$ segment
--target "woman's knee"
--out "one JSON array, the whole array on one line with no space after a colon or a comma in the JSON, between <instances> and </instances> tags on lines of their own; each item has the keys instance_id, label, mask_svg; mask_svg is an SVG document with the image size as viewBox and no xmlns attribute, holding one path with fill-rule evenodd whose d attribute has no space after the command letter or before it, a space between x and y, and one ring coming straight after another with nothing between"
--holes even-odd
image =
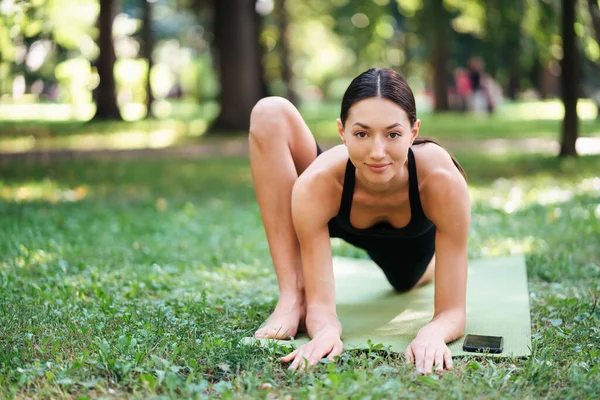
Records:
<instances>
[{"instance_id":1,"label":"woman's knee","mask_svg":"<svg viewBox=\"0 0 600 400\"><path fill-rule=\"evenodd\" d=\"M250 120L250 129L249 133L251 138L259 140L266 138L271 140L277 135L279 136L289 131L290 118L296 110L293 104L283 97L271 96L259 100L252 110Z\"/></svg>"}]
</instances>

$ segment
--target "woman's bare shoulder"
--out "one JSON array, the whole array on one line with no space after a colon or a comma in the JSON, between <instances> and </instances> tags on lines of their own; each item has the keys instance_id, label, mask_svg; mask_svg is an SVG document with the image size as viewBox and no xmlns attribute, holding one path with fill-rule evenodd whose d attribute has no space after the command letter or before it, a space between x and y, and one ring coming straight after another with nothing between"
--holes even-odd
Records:
<instances>
[{"instance_id":1,"label":"woman's bare shoulder","mask_svg":"<svg viewBox=\"0 0 600 400\"><path fill-rule=\"evenodd\" d=\"M465 210L469 208L469 195L466 181L458 169L454 164L450 155L445 149L433 143L427 143L413 147L417 169L417 175L419 183L419 191L424 212L436 225L444 223L448 216L457 214L456 209Z\"/></svg>"},{"instance_id":2,"label":"woman's bare shoulder","mask_svg":"<svg viewBox=\"0 0 600 400\"><path fill-rule=\"evenodd\" d=\"M423 143L412 147L417 167L417 174L420 188L440 179L449 178L455 179L459 178L463 179L458 169L454 164L450 155L444 148L434 143Z\"/></svg>"},{"instance_id":3,"label":"woman's bare shoulder","mask_svg":"<svg viewBox=\"0 0 600 400\"><path fill-rule=\"evenodd\" d=\"M332 148L324 152L311 163L295 182L293 192L293 202L297 203L292 207L297 211L303 210L318 214L323 214L323 219L332 218L337 212L341 199L341 195L343 187L343 182L348 156L346 146L340 145Z\"/></svg>"},{"instance_id":4,"label":"woman's bare shoulder","mask_svg":"<svg viewBox=\"0 0 600 400\"><path fill-rule=\"evenodd\" d=\"M337 145L330 149L325 151L315 159L303 173L301 176L305 180L333 179L338 180L343 178L348 157L347 147L343 145Z\"/></svg>"}]
</instances>

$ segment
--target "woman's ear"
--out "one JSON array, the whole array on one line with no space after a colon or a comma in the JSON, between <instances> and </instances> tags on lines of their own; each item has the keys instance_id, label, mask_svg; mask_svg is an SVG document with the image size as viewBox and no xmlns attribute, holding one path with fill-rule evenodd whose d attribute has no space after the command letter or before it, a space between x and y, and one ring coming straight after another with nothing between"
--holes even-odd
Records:
<instances>
[{"instance_id":1,"label":"woman's ear","mask_svg":"<svg viewBox=\"0 0 600 400\"><path fill-rule=\"evenodd\" d=\"M418 118L413 125L411 131L411 136L412 134L411 141L411 145L419 134L419 133L421 122Z\"/></svg>"},{"instance_id":2,"label":"woman's ear","mask_svg":"<svg viewBox=\"0 0 600 400\"><path fill-rule=\"evenodd\" d=\"M336 120L338 128L338 134L344 144L345 146L346 144L344 132L344 128L340 118L336 119Z\"/></svg>"}]
</instances>

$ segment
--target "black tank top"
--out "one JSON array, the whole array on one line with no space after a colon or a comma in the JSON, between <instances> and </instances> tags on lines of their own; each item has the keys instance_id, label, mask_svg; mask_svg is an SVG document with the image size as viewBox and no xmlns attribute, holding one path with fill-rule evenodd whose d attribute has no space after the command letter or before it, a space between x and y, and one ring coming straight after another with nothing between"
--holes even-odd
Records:
<instances>
[{"instance_id":1,"label":"black tank top","mask_svg":"<svg viewBox=\"0 0 600 400\"><path fill-rule=\"evenodd\" d=\"M408 156L409 184L409 196L411 216L409 223L405 226L400 228L396 228L387 222L380 222L368 228L361 229L353 227L350 221L350 212L352 204L355 182L355 167L349 159L347 163L340 208L338 214L330 222L330 232L333 228L332 236L342 238L360 247L361 242L368 238L387 239L414 239L422 236L429 232L428 241L434 236L435 228L434 224L426 217L422 208L418 186L417 170L413 151L409 147Z\"/></svg>"}]
</instances>

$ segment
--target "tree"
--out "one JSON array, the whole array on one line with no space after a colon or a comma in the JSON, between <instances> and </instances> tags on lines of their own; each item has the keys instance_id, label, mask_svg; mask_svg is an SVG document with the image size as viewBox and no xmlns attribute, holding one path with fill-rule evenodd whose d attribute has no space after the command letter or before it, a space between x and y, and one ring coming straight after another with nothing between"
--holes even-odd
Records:
<instances>
[{"instance_id":1,"label":"tree","mask_svg":"<svg viewBox=\"0 0 600 400\"><path fill-rule=\"evenodd\" d=\"M100 50L96 64L100 80L99 84L95 91L95 97L97 109L93 119L122 119L117 103L116 96L116 85L114 75L114 66L116 59L114 48L112 30L116 7L115 0L100 0L100 10L98 18L99 37L98 42Z\"/></svg>"},{"instance_id":2,"label":"tree","mask_svg":"<svg viewBox=\"0 0 600 400\"><path fill-rule=\"evenodd\" d=\"M448 48L450 44L450 35L452 34L451 23L451 15L443 1L439 0L423 0L421 9L415 16L418 27L418 33L422 34L425 39L426 48L429 50L429 63L433 77L434 103L435 111L444 111L449 110L448 91Z\"/></svg>"},{"instance_id":3,"label":"tree","mask_svg":"<svg viewBox=\"0 0 600 400\"><path fill-rule=\"evenodd\" d=\"M598 0L588 0L588 9L591 19L595 38L598 45L600 45L600 9L598 5ZM593 97L596 104L597 110L597 118L600 119L600 102L597 95L591 97Z\"/></svg>"},{"instance_id":4,"label":"tree","mask_svg":"<svg viewBox=\"0 0 600 400\"><path fill-rule=\"evenodd\" d=\"M600 44L600 9L598 5L598 0L588 0L588 10L590 14L595 35L597 43Z\"/></svg>"},{"instance_id":5,"label":"tree","mask_svg":"<svg viewBox=\"0 0 600 400\"><path fill-rule=\"evenodd\" d=\"M448 71L447 67L449 39L451 33L450 24L450 15L444 6L443 2L435 0L431 2L432 12L433 29L431 42L434 50L431 58L431 64L434 74L435 111L445 111L449 110L448 93Z\"/></svg>"},{"instance_id":6,"label":"tree","mask_svg":"<svg viewBox=\"0 0 600 400\"><path fill-rule=\"evenodd\" d=\"M152 56L153 47L154 47L152 31L152 19L153 3L157 0L141 0L143 9L142 26L143 55L146 58L148 67L146 81L146 92L147 94L146 99L147 117L153 117L152 106L154 99L151 84L151 70L153 65Z\"/></svg>"},{"instance_id":7,"label":"tree","mask_svg":"<svg viewBox=\"0 0 600 400\"><path fill-rule=\"evenodd\" d=\"M221 111L211 127L210 132L224 131L231 132L248 130L251 110L258 100L263 97L265 88L261 66L261 53L257 44L260 26L254 0L215 0L213 4L214 8L214 32L217 51L217 67L221 89L220 94Z\"/></svg>"},{"instance_id":8,"label":"tree","mask_svg":"<svg viewBox=\"0 0 600 400\"><path fill-rule=\"evenodd\" d=\"M484 42L488 50L485 55L488 62L487 65L492 75L495 75L498 70L503 70L505 78L503 83L506 84L506 94L511 99L516 99L520 86L520 62L521 58L522 22L525 11L525 2L521 0L485 0L485 28L486 30Z\"/></svg>"},{"instance_id":9,"label":"tree","mask_svg":"<svg viewBox=\"0 0 600 400\"><path fill-rule=\"evenodd\" d=\"M279 40L281 63L281 77L286 86L286 98L294 104L298 105L298 99L293 87L292 72L290 65L290 55L288 35L288 16L286 8L286 0L276 0L276 5L279 33Z\"/></svg>"},{"instance_id":10,"label":"tree","mask_svg":"<svg viewBox=\"0 0 600 400\"><path fill-rule=\"evenodd\" d=\"M577 155L576 148L576 143L578 135L578 118L577 114L578 86L578 58L574 25L575 23L575 14L576 0L562 0L562 27L563 57L561 63L561 94L565 112L562 127L562 140L560 152L560 157Z\"/></svg>"}]
</instances>

